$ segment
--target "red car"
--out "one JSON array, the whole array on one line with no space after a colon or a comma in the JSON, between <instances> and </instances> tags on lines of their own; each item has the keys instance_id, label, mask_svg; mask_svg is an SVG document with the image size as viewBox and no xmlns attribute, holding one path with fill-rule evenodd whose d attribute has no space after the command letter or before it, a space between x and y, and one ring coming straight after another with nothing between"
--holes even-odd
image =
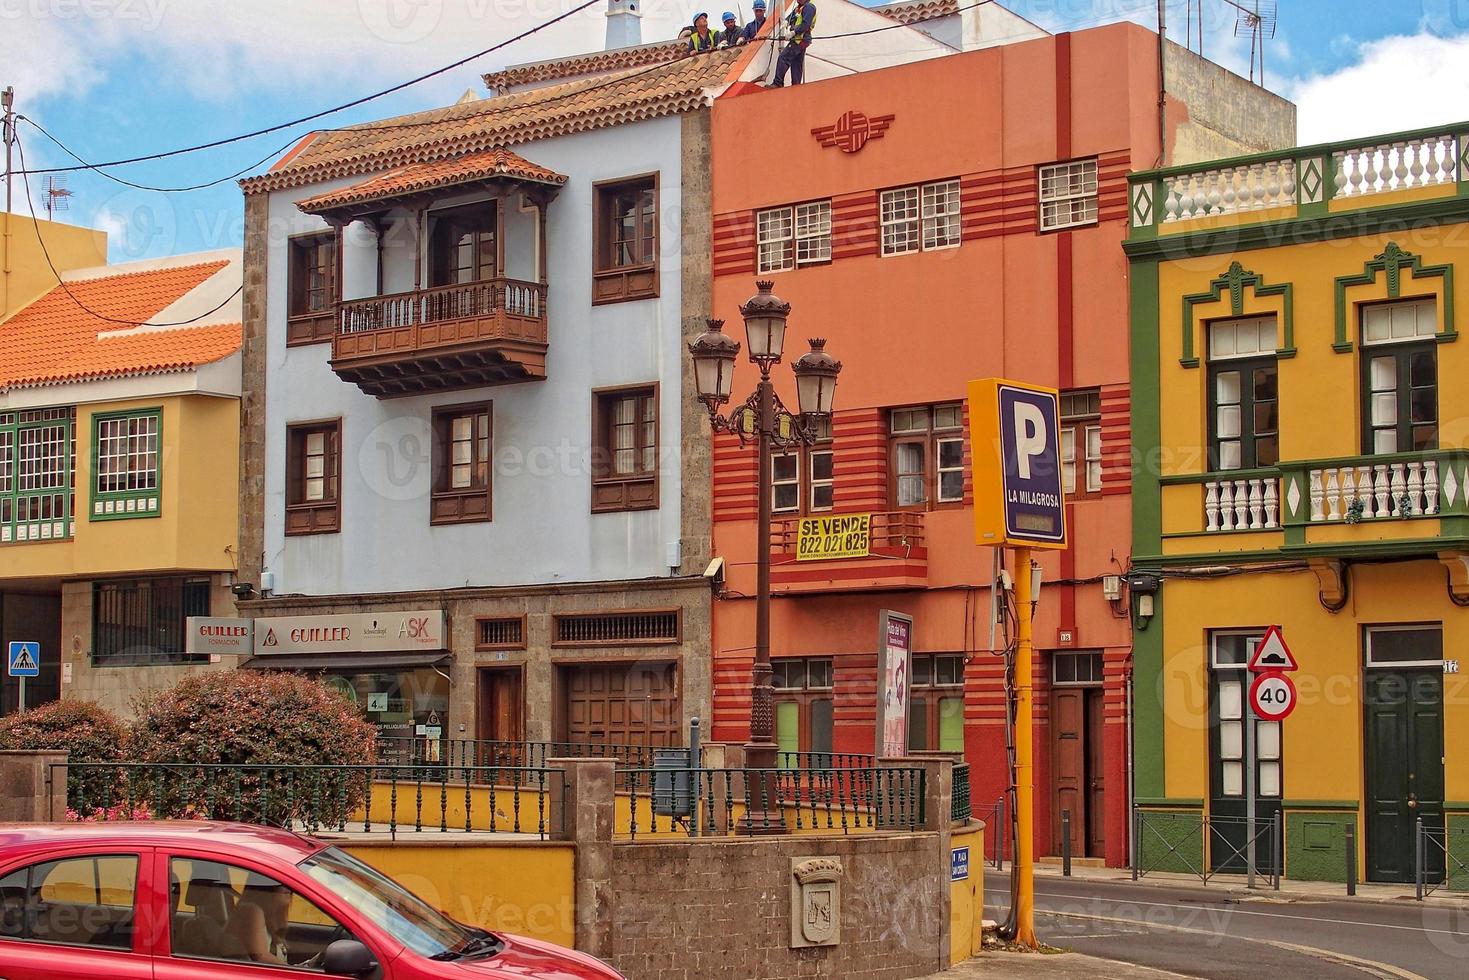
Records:
<instances>
[{"instance_id":1,"label":"red car","mask_svg":"<svg viewBox=\"0 0 1469 980\"><path fill-rule=\"evenodd\" d=\"M257 826L200 822L0 825L0 976L8 980L197 980L301 978L310 974L381 980L616 980L622 976L593 957L533 940L487 932L450 919L349 853L313 838Z\"/></svg>"}]
</instances>

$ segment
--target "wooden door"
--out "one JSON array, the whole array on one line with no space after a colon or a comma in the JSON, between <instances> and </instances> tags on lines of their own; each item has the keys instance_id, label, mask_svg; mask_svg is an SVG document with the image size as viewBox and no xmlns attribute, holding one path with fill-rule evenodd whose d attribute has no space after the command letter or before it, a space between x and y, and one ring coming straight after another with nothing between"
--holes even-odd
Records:
<instances>
[{"instance_id":1,"label":"wooden door","mask_svg":"<svg viewBox=\"0 0 1469 980\"><path fill-rule=\"evenodd\" d=\"M1415 825L1420 817L1428 830L1439 831L1443 825L1444 774L1443 767L1442 668L1423 670L1388 670L1369 668L1365 676L1364 705L1367 720L1366 775L1368 808L1366 848L1369 880L1406 883L1414 880ZM1425 847L1425 878L1432 884L1443 880L1446 858L1440 845L1432 841Z\"/></svg>"},{"instance_id":2,"label":"wooden door","mask_svg":"<svg viewBox=\"0 0 1469 980\"><path fill-rule=\"evenodd\" d=\"M1081 687L1053 687L1051 696L1052 770L1052 819L1054 850L1059 855L1062 851L1062 812L1070 811L1071 854L1079 857L1087 854L1086 820L1088 797L1086 776L1088 752L1087 746L1086 706L1089 689Z\"/></svg>"},{"instance_id":3,"label":"wooden door","mask_svg":"<svg viewBox=\"0 0 1469 980\"><path fill-rule=\"evenodd\" d=\"M1096 858L1105 857L1105 807L1104 694L1103 688L1087 688L1085 694L1086 816L1085 824L1086 856Z\"/></svg>"},{"instance_id":4,"label":"wooden door","mask_svg":"<svg viewBox=\"0 0 1469 980\"><path fill-rule=\"evenodd\" d=\"M681 710L676 663L597 664L562 667L563 708L562 712L564 741L580 745L619 745L653 747L681 745Z\"/></svg>"},{"instance_id":5,"label":"wooden door","mask_svg":"<svg viewBox=\"0 0 1469 980\"><path fill-rule=\"evenodd\" d=\"M478 738L483 741L521 743L524 738L524 712L522 672L520 667L483 669L479 670Z\"/></svg>"}]
</instances>

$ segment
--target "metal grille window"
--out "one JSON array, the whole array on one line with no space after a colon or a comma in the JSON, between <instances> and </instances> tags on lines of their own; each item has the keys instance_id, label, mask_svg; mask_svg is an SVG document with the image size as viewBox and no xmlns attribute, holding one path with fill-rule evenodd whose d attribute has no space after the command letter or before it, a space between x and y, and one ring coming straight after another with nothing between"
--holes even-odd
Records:
<instances>
[{"instance_id":1,"label":"metal grille window","mask_svg":"<svg viewBox=\"0 0 1469 980\"><path fill-rule=\"evenodd\" d=\"M621 645L676 644L681 640L681 618L678 610L650 610L603 613L558 615L554 617L553 645Z\"/></svg>"},{"instance_id":2,"label":"metal grille window","mask_svg":"<svg viewBox=\"0 0 1469 980\"><path fill-rule=\"evenodd\" d=\"M98 667L143 664L173 664L207 661L207 656L191 656L185 653L185 619L190 616L208 616L210 611L210 582L206 579L164 578L94 582L92 663Z\"/></svg>"},{"instance_id":3,"label":"metal grille window","mask_svg":"<svg viewBox=\"0 0 1469 980\"><path fill-rule=\"evenodd\" d=\"M1098 219L1098 164L1094 159L1041 166L1039 173L1040 228L1043 232L1096 223Z\"/></svg>"},{"instance_id":4,"label":"metal grille window","mask_svg":"<svg viewBox=\"0 0 1469 980\"><path fill-rule=\"evenodd\" d=\"M160 512L160 490L161 478L160 445L161 410L94 416L93 431L94 480L92 489L91 516L93 520L158 516Z\"/></svg>"},{"instance_id":5,"label":"metal grille window","mask_svg":"<svg viewBox=\"0 0 1469 980\"><path fill-rule=\"evenodd\" d=\"M73 532L75 452L75 408L54 408L0 413L0 543L69 539Z\"/></svg>"},{"instance_id":6,"label":"metal grille window","mask_svg":"<svg viewBox=\"0 0 1469 980\"><path fill-rule=\"evenodd\" d=\"M525 649L525 617L515 616L502 618L484 618L476 620L476 649Z\"/></svg>"},{"instance_id":7,"label":"metal grille window","mask_svg":"<svg viewBox=\"0 0 1469 980\"><path fill-rule=\"evenodd\" d=\"M960 181L955 180L925 185L922 189L922 214L923 250L929 250L957 246L960 242Z\"/></svg>"}]
</instances>

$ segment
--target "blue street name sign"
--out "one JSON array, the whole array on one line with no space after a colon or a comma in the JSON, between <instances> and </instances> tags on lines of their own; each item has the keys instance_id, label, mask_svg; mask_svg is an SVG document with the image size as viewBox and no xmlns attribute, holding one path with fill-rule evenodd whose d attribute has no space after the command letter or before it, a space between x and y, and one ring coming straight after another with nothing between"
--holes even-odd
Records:
<instances>
[{"instance_id":1,"label":"blue street name sign","mask_svg":"<svg viewBox=\"0 0 1469 980\"><path fill-rule=\"evenodd\" d=\"M952 848L951 855L951 881L958 881L967 880L969 876L969 858L970 852L968 846Z\"/></svg>"}]
</instances>

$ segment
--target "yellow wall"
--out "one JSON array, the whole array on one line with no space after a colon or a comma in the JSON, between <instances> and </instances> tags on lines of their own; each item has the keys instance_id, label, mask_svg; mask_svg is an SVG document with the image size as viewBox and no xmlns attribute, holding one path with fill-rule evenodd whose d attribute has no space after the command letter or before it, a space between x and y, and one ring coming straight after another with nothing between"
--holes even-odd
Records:
<instances>
[{"instance_id":1,"label":"yellow wall","mask_svg":"<svg viewBox=\"0 0 1469 980\"><path fill-rule=\"evenodd\" d=\"M575 944L575 847L570 844L529 842L497 843L462 838L441 842L346 843L341 846L455 919L487 929L523 935L569 947Z\"/></svg>"},{"instance_id":2,"label":"yellow wall","mask_svg":"<svg viewBox=\"0 0 1469 980\"><path fill-rule=\"evenodd\" d=\"M1286 800L1361 800L1363 796L1362 626L1443 622L1445 657L1462 659L1469 648L1469 610L1451 604L1447 598L1444 568L1433 560L1405 563L1352 566L1349 604L1339 613L1330 613L1318 603L1318 580L1309 572L1250 574L1210 581L1170 580L1166 587L1163 678L1166 796L1175 799L1209 798L1207 649L1208 631L1279 624L1301 668L1293 677L1299 692L1298 708L1282 725L1284 796ZM1469 802L1469 689L1469 672L1444 677L1445 799Z\"/></svg>"},{"instance_id":3,"label":"yellow wall","mask_svg":"<svg viewBox=\"0 0 1469 980\"><path fill-rule=\"evenodd\" d=\"M978 821L972 821L968 829L954 832L951 839L951 847L970 847L969 879L950 883L951 897L951 916L950 929L951 943L950 964L955 964L978 954L982 945L982 926L984 915L984 824Z\"/></svg>"},{"instance_id":4,"label":"yellow wall","mask_svg":"<svg viewBox=\"0 0 1469 980\"><path fill-rule=\"evenodd\" d=\"M57 270L62 272L105 265L107 261L107 236L105 232L46 221L35 222L28 216L0 213L0 321L4 320L54 287L58 283L46 258L47 253ZM41 240L46 247L43 254ZM41 238L37 237L38 226Z\"/></svg>"},{"instance_id":5,"label":"yellow wall","mask_svg":"<svg viewBox=\"0 0 1469 980\"><path fill-rule=\"evenodd\" d=\"M76 514L74 539L67 541L16 544L3 547L5 577L56 578L174 570L225 571L234 569L233 551L237 547L239 410L238 399L192 395L82 405L78 408L76 426ZM92 478L92 422L94 414L161 407L162 483L160 517L93 521L88 519Z\"/></svg>"}]
</instances>

